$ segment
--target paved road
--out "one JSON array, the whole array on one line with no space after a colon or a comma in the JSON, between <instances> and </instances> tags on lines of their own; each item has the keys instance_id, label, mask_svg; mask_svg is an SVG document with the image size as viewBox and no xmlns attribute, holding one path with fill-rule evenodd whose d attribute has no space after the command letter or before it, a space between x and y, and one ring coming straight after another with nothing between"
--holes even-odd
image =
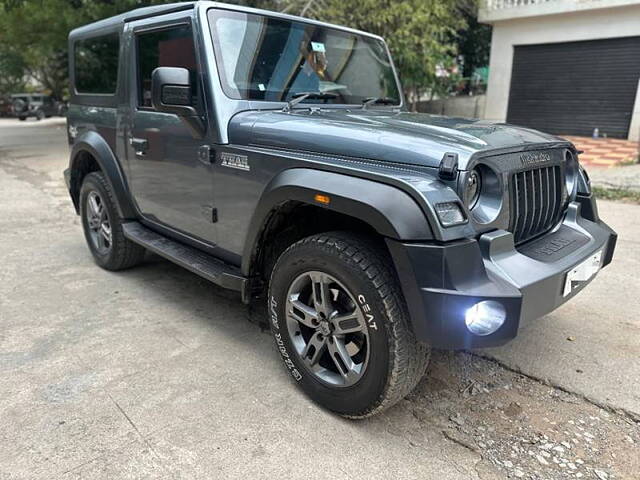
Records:
<instances>
[{"instance_id":1,"label":"paved road","mask_svg":"<svg viewBox=\"0 0 640 480\"><path fill-rule=\"evenodd\" d=\"M321 410L297 391L282 367L269 337L247 322L245 310L233 295L220 290L191 274L151 255L142 267L115 274L94 266L63 184L62 171L68 159L64 123L53 118L44 122L0 120L0 371L0 478L275 478L475 478L503 478L500 465L450 433L450 412L476 411L465 390L470 378L495 377L500 366L474 357L436 353L431 372L411 398L385 414L363 422L348 422ZM638 381L640 370L639 266L640 207L602 202L601 213L621 235L616 261L575 301L538 322L523 327L520 337L508 347L484 352L510 368L538 377L604 405L640 415ZM537 408L546 409L547 388L533 383L526 391ZM464 433L466 427L454 416L455 432ZM576 396L582 412L594 407ZM514 375L504 386L529 380Z\"/></svg>"}]
</instances>

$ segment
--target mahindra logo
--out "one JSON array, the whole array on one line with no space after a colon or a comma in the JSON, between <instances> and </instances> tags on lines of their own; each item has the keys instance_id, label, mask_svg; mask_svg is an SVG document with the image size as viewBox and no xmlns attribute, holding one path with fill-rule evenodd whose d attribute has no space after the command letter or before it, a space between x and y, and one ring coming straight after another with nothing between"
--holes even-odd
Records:
<instances>
[{"instance_id":1,"label":"mahindra logo","mask_svg":"<svg viewBox=\"0 0 640 480\"><path fill-rule=\"evenodd\" d=\"M535 165L551 161L551 156L549 153L541 152L532 152L528 153L523 153L520 158L522 165L527 166Z\"/></svg>"}]
</instances>

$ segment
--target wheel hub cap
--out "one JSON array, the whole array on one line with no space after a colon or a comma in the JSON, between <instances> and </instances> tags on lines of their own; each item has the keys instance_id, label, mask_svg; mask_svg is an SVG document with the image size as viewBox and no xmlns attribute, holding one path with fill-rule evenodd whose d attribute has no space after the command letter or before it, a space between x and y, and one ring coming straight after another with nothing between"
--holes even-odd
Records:
<instances>
[{"instance_id":1,"label":"wheel hub cap","mask_svg":"<svg viewBox=\"0 0 640 480\"><path fill-rule=\"evenodd\" d=\"M331 333L331 328L329 322L325 320L324 320L319 323L318 330L321 334L325 336L329 336Z\"/></svg>"}]
</instances>

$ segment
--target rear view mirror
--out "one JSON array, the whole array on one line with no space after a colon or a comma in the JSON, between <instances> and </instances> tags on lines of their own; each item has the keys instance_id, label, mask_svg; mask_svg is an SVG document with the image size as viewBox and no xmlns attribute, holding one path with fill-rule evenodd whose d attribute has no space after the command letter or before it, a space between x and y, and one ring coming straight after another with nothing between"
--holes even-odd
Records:
<instances>
[{"instance_id":1,"label":"rear view mirror","mask_svg":"<svg viewBox=\"0 0 640 480\"><path fill-rule=\"evenodd\" d=\"M152 73L152 104L155 110L159 112L175 114L181 117L190 129L196 138L201 138L204 133L204 124L192 101L192 88L189 70L184 68L170 67L157 67Z\"/></svg>"}]
</instances>

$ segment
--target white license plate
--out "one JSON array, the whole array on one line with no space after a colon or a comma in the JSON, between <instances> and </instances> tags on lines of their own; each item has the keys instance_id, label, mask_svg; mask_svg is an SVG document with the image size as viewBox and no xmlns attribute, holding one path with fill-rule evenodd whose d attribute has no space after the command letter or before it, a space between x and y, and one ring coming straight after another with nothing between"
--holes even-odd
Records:
<instances>
[{"instance_id":1,"label":"white license plate","mask_svg":"<svg viewBox=\"0 0 640 480\"><path fill-rule=\"evenodd\" d=\"M582 283L587 281L593 277L598 272L600 268L603 250L600 250L575 267L567 273L563 293L565 297L571 293L573 289L578 287Z\"/></svg>"}]
</instances>

